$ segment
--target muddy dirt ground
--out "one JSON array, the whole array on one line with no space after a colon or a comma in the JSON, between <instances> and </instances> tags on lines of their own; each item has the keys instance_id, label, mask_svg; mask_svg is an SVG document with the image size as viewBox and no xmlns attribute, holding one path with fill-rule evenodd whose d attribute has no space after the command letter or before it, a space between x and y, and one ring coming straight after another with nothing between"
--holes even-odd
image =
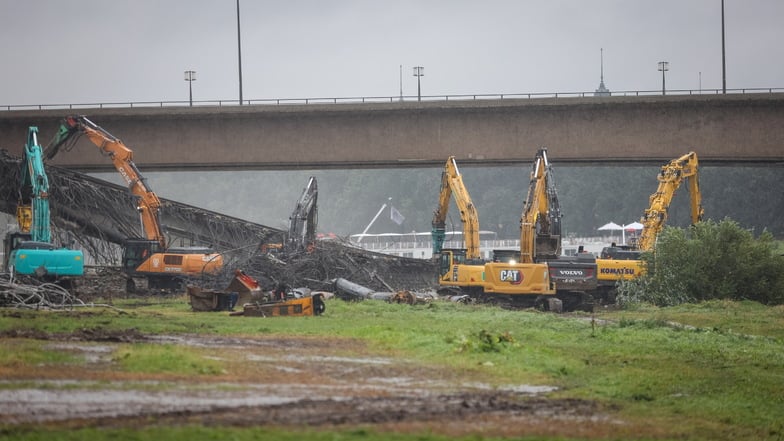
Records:
<instances>
[{"instance_id":1,"label":"muddy dirt ground","mask_svg":"<svg viewBox=\"0 0 784 441\"><path fill-rule=\"evenodd\" d=\"M98 329L87 329L71 334L28 333L9 331L0 336L10 348L28 339L45 340L47 347L82 359L87 363L76 363L73 369L62 368L52 371L43 366L23 372L5 372L0 395L0 426L103 427L139 427L147 425L264 426L334 429L362 426L404 432L421 431L457 435L463 434L504 435L538 434L568 436L617 434L623 424L610 416L613 412L590 401L547 397L556 388L513 384L502 387L490 387L479 379L448 369L434 369L411 360L373 353L358 340L302 337L270 338L233 338L199 335L142 335L138 331L108 332ZM187 378L141 375L118 372L112 368L122 343L147 342L205 348L208 356L229 365L233 374Z\"/></svg>"}]
</instances>

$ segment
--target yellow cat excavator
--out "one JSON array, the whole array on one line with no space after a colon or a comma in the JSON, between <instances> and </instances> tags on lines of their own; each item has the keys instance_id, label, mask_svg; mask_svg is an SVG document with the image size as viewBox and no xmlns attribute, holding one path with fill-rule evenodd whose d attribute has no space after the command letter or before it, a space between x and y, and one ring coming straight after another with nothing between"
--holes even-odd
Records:
<instances>
[{"instance_id":1,"label":"yellow cat excavator","mask_svg":"<svg viewBox=\"0 0 784 441\"><path fill-rule=\"evenodd\" d=\"M656 192L649 197L649 206L645 211L641 221L643 228L639 238L635 244L606 247L602 250L600 258L596 260L598 268L599 293L603 303L613 303L615 299L617 282L638 277L644 273L644 266L640 258L641 252L653 251L657 237L662 230L668 217L668 209L675 193L684 180L688 180L691 208L691 220L693 225L701 221L704 213L699 183L698 158L696 152L690 152L663 165L657 177L659 184Z\"/></svg>"},{"instance_id":2,"label":"yellow cat excavator","mask_svg":"<svg viewBox=\"0 0 784 441\"><path fill-rule=\"evenodd\" d=\"M597 283L597 266L593 254L581 253L575 256L561 256L561 213L553 171L547 155L547 149L541 148L536 153L530 175L529 187L521 218L520 260L523 264L530 263L547 263L550 277L556 287L556 297L561 305L550 299L547 306L568 311L579 309L592 310Z\"/></svg>"},{"instance_id":3,"label":"yellow cat excavator","mask_svg":"<svg viewBox=\"0 0 784 441\"><path fill-rule=\"evenodd\" d=\"M543 296L554 296L556 290L550 280L547 264L535 263L519 263L515 261L498 261L486 262L480 259L479 242L479 224L477 211L471 200L455 161L455 157L449 157L442 173L442 180L438 206L434 213L432 234L434 257L439 259L439 284L442 292L467 294L481 300L512 302L525 306L531 305ZM452 194L459 209L464 228L465 249L443 249L445 234L445 222Z\"/></svg>"},{"instance_id":4,"label":"yellow cat excavator","mask_svg":"<svg viewBox=\"0 0 784 441\"><path fill-rule=\"evenodd\" d=\"M202 276L219 272L223 265L223 257L209 248L199 247L172 248L168 246L159 221L160 200L147 184L133 161L133 152L119 139L83 116L68 116L62 122L56 135L45 151L47 159L53 158L64 144L78 135L86 135L93 144L110 157L116 169L123 178L136 199L145 238L134 238L126 240L123 246L122 266L128 278L127 291L132 292L139 288L138 283L146 284L148 289L173 291L181 288L185 278Z\"/></svg>"}]
</instances>

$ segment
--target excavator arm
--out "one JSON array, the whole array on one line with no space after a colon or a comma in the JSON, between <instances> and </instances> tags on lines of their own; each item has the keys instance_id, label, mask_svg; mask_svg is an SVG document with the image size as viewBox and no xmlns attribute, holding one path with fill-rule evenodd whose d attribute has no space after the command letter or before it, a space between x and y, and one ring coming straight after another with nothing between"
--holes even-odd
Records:
<instances>
[{"instance_id":1,"label":"excavator arm","mask_svg":"<svg viewBox=\"0 0 784 441\"><path fill-rule=\"evenodd\" d=\"M642 251L648 251L653 248L658 235L662 230L667 219L667 212L676 191L685 179L689 181L689 190L691 202L691 220L693 224L702 220L703 210L699 186L698 161L696 153L692 152L671 161L662 167L661 171L657 177L659 184L656 192L649 197L649 208L645 210L644 214L641 220L643 227L637 246Z\"/></svg>"},{"instance_id":2,"label":"excavator arm","mask_svg":"<svg viewBox=\"0 0 784 441\"><path fill-rule=\"evenodd\" d=\"M454 156L450 156L446 162L443 172L438 206L434 213L432 224L433 254L438 256L442 252L445 239L445 225L450 199L454 194L456 204L460 212L461 220L463 224L467 259L480 259L479 228L478 213L463 182L462 177L457 167Z\"/></svg>"},{"instance_id":3,"label":"excavator arm","mask_svg":"<svg viewBox=\"0 0 784 441\"><path fill-rule=\"evenodd\" d=\"M530 175L529 187L521 218L520 258L522 263L534 263L538 257L556 257L560 252L560 209L558 204L554 180L550 175L551 171L545 147L537 151Z\"/></svg>"},{"instance_id":4,"label":"excavator arm","mask_svg":"<svg viewBox=\"0 0 784 441\"><path fill-rule=\"evenodd\" d=\"M314 246L317 223L317 201L318 191L316 177L310 177L290 217L289 230L285 250L293 252L309 249Z\"/></svg>"},{"instance_id":5,"label":"excavator arm","mask_svg":"<svg viewBox=\"0 0 784 441\"><path fill-rule=\"evenodd\" d=\"M28 138L25 148L23 166L21 172L19 202L17 209L17 221L22 232L29 232L33 241L50 243L51 239L49 201L49 185L47 176L44 169L43 156L42 150L37 140L38 127L31 126L28 130Z\"/></svg>"},{"instance_id":6,"label":"excavator arm","mask_svg":"<svg viewBox=\"0 0 784 441\"><path fill-rule=\"evenodd\" d=\"M46 149L46 158L51 159L58 153L59 149L77 136L83 134L104 153L110 156L115 167L127 184L132 194L137 197L137 208L140 213L145 236L149 240L157 241L162 248L166 248L166 241L160 225L159 214L161 203L158 197L146 184L144 179L133 161L133 152L122 141L88 119L83 116L69 116L62 121L57 133Z\"/></svg>"}]
</instances>

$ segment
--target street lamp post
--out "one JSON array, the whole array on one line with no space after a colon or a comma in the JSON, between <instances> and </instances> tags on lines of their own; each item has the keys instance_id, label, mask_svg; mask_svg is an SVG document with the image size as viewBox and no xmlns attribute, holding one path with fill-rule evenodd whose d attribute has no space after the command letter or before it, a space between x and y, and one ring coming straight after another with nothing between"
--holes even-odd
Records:
<instances>
[{"instance_id":1,"label":"street lamp post","mask_svg":"<svg viewBox=\"0 0 784 441\"><path fill-rule=\"evenodd\" d=\"M665 72L669 70L669 62L665 61L661 61L659 62L658 63L658 70L662 72L662 95L666 95L665 80Z\"/></svg>"},{"instance_id":2,"label":"street lamp post","mask_svg":"<svg viewBox=\"0 0 784 441\"><path fill-rule=\"evenodd\" d=\"M421 101L421 82L420 80L421 76L424 76L424 67L420 66L416 66L414 67L413 68L413 74L416 78L417 76L418 90L418 101Z\"/></svg>"},{"instance_id":3,"label":"street lamp post","mask_svg":"<svg viewBox=\"0 0 784 441\"><path fill-rule=\"evenodd\" d=\"M237 19L237 29L238 51L238 61L239 83L239 105L243 104L242 79L242 74L241 51L241 45L240 22L240 9L239 0L236 1Z\"/></svg>"},{"instance_id":4,"label":"street lamp post","mask_svg":"<svg viewBox=\"0 0 784 441\"><path fill-rule=\"evenodd\" d=\"M721 31L722 39L721 37L722 53L722 93L726 95L726 69L725 46L725 19L724 0L721 0Z\"/></svg>"},{"instance_id":5,"label":"street lamp post","mask_svg":"<svg viewBox=\"0 0 784 441\"><path fill-rule=\"evenodd\" d=\"M189 105L192 106L192 82L196 80L196 72L192 70L188 70L184 72L184 80L188 82L189 86Z\"/></svg>"}]
</instances>

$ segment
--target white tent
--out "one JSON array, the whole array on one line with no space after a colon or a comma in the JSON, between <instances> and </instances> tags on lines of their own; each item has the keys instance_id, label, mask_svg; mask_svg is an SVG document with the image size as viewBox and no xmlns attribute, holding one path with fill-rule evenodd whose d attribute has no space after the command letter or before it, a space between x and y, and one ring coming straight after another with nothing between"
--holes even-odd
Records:
<instances>
[{"instance_id":1,"label":"white tent","mask_svg":"<svg viewBox=\"0 0 784 441\"><path fill-rule=\"evenodd\" d=\"M626 231L633 231L642 230L644 226L641 223L637 222L633 222L633 223L625 225L622 226L622 243L626 244L626 242L625 235Z\"/></svg>"},{"instance_id":2,"label":"white tent","mask_svg":"<svg viewBox=\"0 0 784 441\"><path fill-rule=\"evenodd\" d=\"M610 222L598 228L598 230L623 230L623 227L613 222Z\"/></svg>"},{"instance_id":3,"label":"white tent","mask_svg":"<svg viewBox=\"0 0 784 441\"><path fill-rule=\"evenodd\" d=\"M610 235L612 236L613 235L612 231L623 231L623 227L613 222L610 222L598 228L597 230L603 231L607 231L607 230L611 231Z\"/></svg>"},{"instance_id":4,"label":"white tent","mask_svg":"<svg viewBox=\"0 0 784 441\"><path fill-rule=\"evenodd\" d=\"M641 230L644 228L643 224L642 224L638 222L633 222L633 223L622 226L624 230Z\"/></svg>"}]
</instances>

